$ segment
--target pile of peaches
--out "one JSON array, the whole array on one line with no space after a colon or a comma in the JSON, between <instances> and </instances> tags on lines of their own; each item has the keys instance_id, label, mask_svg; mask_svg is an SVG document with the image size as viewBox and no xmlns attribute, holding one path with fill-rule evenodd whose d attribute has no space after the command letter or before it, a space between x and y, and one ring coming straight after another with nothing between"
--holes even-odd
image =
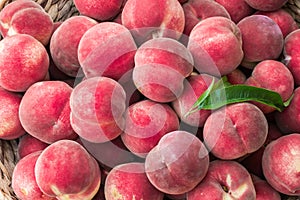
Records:
<instances>
[{"instance_id":1,"label":"pile of peaches","mask_svg":"<svg viewBox=\"0 0 300 200\"><path fill-rule=\"evenodd\" d=\"M284 8L287 0L81 0L73 0L80 14L61 22L54 22L48 13L36 2L29 0L15 0L0 11L0 32L3 37L0 42L0 139L18 141L18 154L20 158L13 171L12 187L18 199L27 200L57 199L66 200L218 200L226 199L241 200L276 200L288 196L300 196L300 88L300 29L293 17ZM229 84L250 86L275 92L288 104L282 112L259 100L244 101L237 99L217 109L200 109L190 112L200 96L205 95L210 85L226 77ZM237 96L243 97L249 93L240 91Z\"/></svg>"}]
</instances>

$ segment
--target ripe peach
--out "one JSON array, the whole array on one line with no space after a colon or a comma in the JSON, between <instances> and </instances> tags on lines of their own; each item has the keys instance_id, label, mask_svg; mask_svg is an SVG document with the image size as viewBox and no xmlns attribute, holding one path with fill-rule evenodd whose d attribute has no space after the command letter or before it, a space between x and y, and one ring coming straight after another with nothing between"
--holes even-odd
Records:
<instances>
[{"instance_id":1,"label":"ripe peach","mask_svg":"<svg viewBox=\"0 0 300 200\"><path fill-rule=\"evenodd\" d=\"M284 43L284 47L283 52L284 56L284 60L288 68L289 68L293 75L295 80L295 83L298 87L300 84L300 59L300 29L297 29L286 36Z\"/></svg>"},{"instance_id":2,"label":"ripe peach","mask_svg":"<svg viewBox=\"0 0 300 200\"><path fill-rule=\"evenodd\" d=\"M265 60L258 63L253 70L251 76L246 80L245 84L247 85L259 87L274 91L280 94L281 97L284 102L288 100L292 96L294 89L294 79L292 74L286 66L282 63L278 61L274 60ZM256 105L266 114L275 111L275 108L259 103L254 102L252 103Z\"/></svg>"},{"instance_id":3,"label":"ripe peach","mask_svg":"<svg viewBox=\"0 0 300 200\"><path fill-rule=\"evenodd\" d=\"M279 193L264 180L256 176L251 174L251 177L255 188L256 196L256 200L281 200L281 197Z\"/></svg>"},{"instance_id":4,"label":"ripe peach","mask_svg":"<svg viewBox=\"0 0 300 200\"><path fill-rule=\"evenodd\" d=\"M42 192L43 192L49 196L54 197L61 200L66 199L74 200L77 199L92 199L99 189L101 180L101 175L99 166L95 159L77 142L70 140L60 140L50 145L42 151L36 162L35 169L35 174L37 183Z\"/></svg>"},{"instance_id":5,"label":"ripe peach","mask_svg":"<svg viewBox=\"0 0 300 200\"><path fill-rule=\"evenodd\" d=\"M27 34L32 36L39 41L44 45L48 45L52 33L54 24L52 19L50 15L46 12L43 9L39 4L33 1L25 0L20 0L18 1L12 2L5 7L3 9L0 14L0 30L3 37L10 36L17 34Z\"/></svg>"},{"instance_id":6,"label":"ripe peach","mask_svg":"<svg viewBox=\"0 0 300 200\"><path fill-rule=\"evenodd\" d=\"M253 15L252 14L256 11L246 3L245 0L214 0L223 6L227 11L230 15L231 20L237 23L242 19L247 16Z\"/></svg>"},{"instance_id":7,"label":"ripe peach","mask_svg":"<svg viewBox=\"0 0 300 200\"><path fill-rule=\"evenodd\" d=\"M203 127L204 123L209 115L210 115L211 111L207 110L200 110L191 114L187 115L185 115L189 112L193 105L197 100L209 86L211 83L214 77L210 75L204 74L194 74L190 76L189 76L185 82L184 85L184 90L182 94L176 100L172 102L172 105L177 114L181 120L182 121L189 125L197 127Z\"/></svg>"},{"instance_id":8,"label":"ripe peach","mask_svg":"<svg viewBox=\"0 0 300 200\"><path fill-rule=\"evenodd\" d=\"M244 84L246 82L247 78L246 74L238 68L236 69L230 73L226 75L227 78L229 83L234 84Z\"/></svg>"},{"instance_id":9,"label":"ripe peach","mask_svg":"<svg viewBox=\"0 0 300 200\"><path fill-rule=\"evenodd\" d=\"M80 13L82 15L90 17L100 21L103 21L111 19L116 16L120 11L121 13L121 8L125 0L114 0L110 1L102 0L74 0L74 2L75 6Z\"/></svg>"},{"instance_id":10,"label":"ripe peach","mask_svg":"<svg viewBox=\"0 0 300 200\"><path fill-rule=\"evenodd\" d=\"M283 35L280 28L276 22L269 17L264 15L252 15L244 18L237 24L241 32L242 38L242 43L244 54L243 63L242 61L242 66L249 68L253 68L256 64L258 62L268 59L272 60L272 59L276 60L282 52L283 48Z\"/></svg>"},{"instance_id":11,"label":"ripe peach","mask_svg":"<svg viewBox=\"0 0 300 200\"><path fill-rule=\"evenodd\" d=\"M135 66L133 70L133 81L136 87L143 95L152 100L163 103L173 101L180 96L183 91L183 85L184 79L192 73L193 67L193 57L184 45L174 39L166 38L156 38L147 41L140 46L135 55Z\"/></svg>"},{"instance_id":12,"label":"ripe peach","mask_svg":"<svg viewBox=\"0 0 300 200\"><path fill-rule=\"evenodd\" d=\"M114 22L103 22L94 26L85 32L81 39L79 43L78 50L78 59L81 66L86 77L89 78L97 76L105 76L117 80L121 78L125 74L130 72L134 65L134 55L137 48L132 36L129 30L124 26Z\"/></svg>"},{"instance_id":13,"label":"ripe peach","mask_svg":"<svg viewBox=\"0 0 300 200\"><path fill-rule=\"evenodd\" d=\"M56 30L53 34L50 41L50 51L53 61L59 70L70 76L74 77L83 75L79 74L78 73L80 66L78 59L78 46L81 38L85 32L93 26L97 24L97 21L85 16L74 16L69 18L63 22ZM76 29L76 34L73 33Z\"/></svg>"},{"instance_id":14,"label":"ripe peach","mask_svg":"<svg viewBox=\"0 0 300 200\"><path fill-rule=\"evenodd\" d=\"M12 180L12 187L15 193L19 199L26 200L31 200L35 199L44 200L55 200L56 198L48 196L41 191L37 184L35 175L34 171L36 162L41 153L41 151L37 151L37 152L32 153L20 159L17 163L13 171Z\"/></svg>"},{"instance_id":15,"label":"ripe peach","mask_svg":"<svg viewBox=\"0 0 300 200\"><path fill-rule=\"evenodd\" d=\"M264 152L262 160L262 167L264 175L269 184L275 189L279 192L289 195L294 196L300 196L300 179L299 174L300 152L300 133L293 133L288 135L283 136L272 142L267 146Z\"/></svg>"},{"instance_id":16,"label":"ripe peach","mask_svg":"<svg viewBox=\"0 0 300 200\"><path fill-rule=\"evenodd\" d=\"M187 200L196 200L219 199L228 199L251 200L256 200L256 194L254 186L250 175L248 171L241 165L235 161L228 161L216 160L211 162L209 166L208 171L203 181L199 184L191 191L187 192Z\"/></svg>"},{"instance_id":17,"label":"ripe peach","mask_svg":"<svg viewBox=\"0 0 300 200\"><path fill-rule=\"evenodd\" d=\"M128 107L125 113L125 117L126 123L124 132L121 135L122 140L127 148L133 153L141 157L145 157L152 148L157 145L162 136L169 132L174 131L179 129L179 121L177 116L175 112L169 105L160 103L154 102L150 100L142 100Z\"/></svg>"},{"instance_id":18,"label":"ripe peach","mask_svg":"<svg viewBox=\"0 0 300 200\"><path fill-rule=\"evenodd\" d=\"M209 162L208 151L202 142L195 136L189 132L179 130L170 132L162 137L157 146L154 147L148 154L145 161L145 167L147 176L151 183L159 190L165 193L175 195L182 194L191 190L199 184L207 173Z\"/></svg>"},{"instance_id":19,"label":"ripe peach","mask_svg":"<svg viewBox=\"0 0 300 200\"><path fill-rule=\"evenodd\" d=\"M113 79L99 76L97 77L86 79L79 83L73 90L70 98L71 116L71 124L76 133L81 137L88 141L97 143L106 142L115 138L121 134L124 127L124 121L123 114L125 111L126 94L122 86Z\"/></svg>"},{"instance_id":20,"label":"ripe peach","mask_svg":"<svg viewBox=\"0 0 300 200\"><path fill-rule=\"evenodd\" d=\"M19 112L20 120L22 125L27 132L34 137L44 142L49 144L62 139L76 139L78 136L74 131L71 126L70 121L70 108L69 101L72 90L70 86L65 83L61 81L44 81L33 84L25 93L21 101Z\"/></svg>"},{"instance_id":21,"label":"ripe peach","mask_svg":"<svg viewBox=\"0 0 300 200\"><path fill-rule=\"evenodd\" d=\"M25 134L25 131L22 126L18 115L20 103L22 98L22 95L8 91L0 87L0 116L1 114L0 123L0 138L3 139L9 140L14 139L16 139Z\"/></svg>"},{"instance_id":22,"label":"ripe peach","mask_svg":"<svg viewBox=\"0 0 300 200\"><path fill-rule=\"evenodd\" d=\"M43 81L48 72L49 64L49 57L47 52L44 46L39 42L31 36L26 34L16 34L18 35L9 36L0 41L0 86L8 90L18 92L23 92L27 90L31 85L39 81Z\"/></svg>"},{"instance_id":23,"label":"ripe peach","mask_svg":"<svg viewBox=\"0 0 300 200\"><path fill-rule=\"evenodd\" d=\"M26 134L19 138L18 147L18 154L20 158L22 158L34 152L41 151L45 149L49 144L43 142L34 137L29 134Z\"/></svg>"},{"instance_id":24,"label":"ripe peach","mask_svg":"<svg viewBox=\"0 0 300 200\"><path fill-rule=\"evenodd\" d=\"M196 25L191 31L187 48L192 54L194 58L195 63L195 67L199 73L207 73L212 75L217 76L225 75L231 72L238 67L241 62L243 58L242 41L240 31L236 24L228 18L222 17L210 17L203 20Z\"/></svg>"},{"instance_id":25,"label":"ripe peach","mask_svg":"<svg viewBox=\"0 0 300 200\"><path fill-rule=\"evenodd\" d=\"M203 134L205 144L212 154L218 158L223 159L234 159L239 158L249 153L251 153L259 149L263 145L266 140L267 135L268 131L268 124L265 116L261 110L256 106L250 103L236 103L227 106L215 111L209 116L204 125Z\"/></svg>"},{"instance_id":26,"label":"ripe peach","mask_svg":"<svg viewBox=\"0 0 300 200\"><path fill-rule=\"evenodd\" d=\"M218 3L214 1L208 0L189 0L188 2L182 5L184 11L185 17L185 26L184 31L183 33L189 37L190 33L194 26L202 20L213 16L222 16L230 19L230 15L224 7Z\"/></svg>"},{"instance_id":27,"label":"ripe peach","mask_svg":"<svg viewBox=\"0 0 300 200\"><path fill-rule=\"evenodd\" d=\"M268 16L269 17L275 21L277 23L281 30L284 38L291 32L299 28L295 20L290 13L283 9L279 9L277 10L268 12L260 11L256 12L255 14Z\"/></svg>"},{"instance_id":28,"label":"ripe peach","mask_svg":"<svg viewBox=\"0 0 300 200\"><path fill-rule=\"evenodd\" d=\"M290 103L288 107L287 107L281 112L276 112L274 115L275 120L278 127L282 132L282 133L287 134L296 132L300 132L300 128L299 125L300 121L300 117L299 112L300 114L300 108L299 104L300 100L300 89L298 86L294 91L293 96Z\"/></svg>"},{"instance_id":29,"label":"ripe peach","mask_svg":"<svg viewBox=\"0 0 300 200\"><path fill-rule=\"evenodd\" d=\"M245 0L247 4L254 8L254 9L262 11L274 11L279 9L289 0Z\"/></svg>"},{"instance_id":30,"label":"ripe peach","mask_svg":"<svg viewBox=\"0 0 300 200\"><path fill-rule=\"evenodd\" d=\"M162 0L158 1L148 0L128 0L125 5L123 9L121 19L123 25L129 29L132 33L138 45L139 45L148 40L153 38L164 37L170 37L174 39L179 39L183 32L185 23L185 19L183 9L180 3L176 0ZM160 12L152 12L155 10Z\"/></svg>"},{"instance_id":31,"label":"ripe peach","mask_svg":"<svg viewBox=\"0 0 300 200\"><path fill-rule=\"evenodd\" d=\"M127 163L114 167L109 173L106 179L105 183L104 192L106 200L126 200L139 199L163 200L164 194L156 189L149 181L146 175L144 163L131 162L133 163Z\"/></svg>"}]
</instances>

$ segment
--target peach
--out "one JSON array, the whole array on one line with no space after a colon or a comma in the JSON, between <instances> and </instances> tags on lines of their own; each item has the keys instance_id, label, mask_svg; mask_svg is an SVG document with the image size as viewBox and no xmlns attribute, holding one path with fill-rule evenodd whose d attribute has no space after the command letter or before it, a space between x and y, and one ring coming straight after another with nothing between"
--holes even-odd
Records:
<instances>
[{"instance_id":1,"label":"peach","mask_svg":"<svg viewBox=\"0 0 300 200\"><path fill-rule=\"evenodd\" d=\"M185 17L185 26L184 31L183 33L189 37L190 33L194 26L202 20L213 16L220 16L225 17L230 19L230 15L224 7L218 3L214 1L208 0L189 0L188 2L182 5L184 11Z\"/></svg>"},{"instance_id":2,"label":"peach","mask_svg":"<svg viewBox=\"0 0 300 200\"><path fill-rule=\"evenodd\" d=\"M275 21L277 23L281 30L284 38L291 32L299 28L295 20L290 13L283 9L278 9L278 10L266 12L264 11L259 11L254 14L269 16L267 17L269 17Z\"/></svg>"},{"instance_id":3,"label":"peach","mask_svg":"<svg viewBox=\"0 0 300 200\"><path fill-rule=\"evenodd\" d=\"M234 84L232 85L237 84L244 84L246 82L247 78L246 74L240 69L238 68L234 70L230 73L226 75L227 78L229 83Z\"/></svg>"},{"instance_id":4,"label":"peach","mask_svg":"<svg viewBox=\"0 0 300 200\"><path fill-rule=\"evenodd\" d=\"M50 51L53 61L59 70L72 77L81 76L81 74L78 74L79 68L81 67L78 60L78 48L80 40L85 32L92 27L97 24L97 21L85 16L74 16L69 18L63 22L56 30L53 34L50 41ZM76 31L76 34L73 33Z\"/></svg>"},{"instance_id":5,"label":"peach","mask_svg":"<svg viewBox=\"0 0 300 200\"><path fill-rule=\"evenodd\" d=\"M253 70L252 75L246 80L245 84L247 85L259 87L274 91L280 94L281 97L284 102L288 100L292 96L294 89L294 79L292 74L286 66L282 63L278 61L274 60L265 60L258 63ZM259 103L254 102L252 103L256 105L266 114L275 111L275 108Z\"/></svg>"},{"instance_id":6,"label":"peach","mask_svg":"<svg viewBox=\"0 0 300 200\"><path fill-rule=\"evenodd\" d=\"M251 174L251 177L255 188L256 196L256 200L281 200L281 197L279 193L264 180L256 176Z\"/></svg>"},{"instance_id":7,"label":"peach","mask_svg":"<svg viewBox=\"0 0 300 200\"><path fill-rule=\"evenodd\" d=\"M242 62L242 66L249 68L253 68L258 62L269 59L270 60L276 60L280 55L283 49L283 35L280 28L276 22L269 17L264 15L252 15L246 17L239 21L237 25L241 31L242 39L242 45L244 53L244 57Z\"/></svg>"},{"instance_id":8,"label":"peach","mask_svg":"<svg viewBox=\"0 0 300 200\"><path fill-rule=\"evenodd\" d=\"M245 17L252 15L255 11L255 10L246 3L245 0L214 0L220 4L226 9L230 16L231 20L237 23L242 19Z\"/></svg>"},{"instance_id":9,"label":"peach","mask_svg":"<svg viewBox=\"0 0 300 200\"><path fill-rule=\"evenodd\" d=\"M229 161L215 160L210 163L208 171L203 181L199 184L191 191L187 193L187 200L196 200L219 199L228 199L251 200L256 200L256 194L254 186L250 175L248 171L241 165L235 161Z\"/></svg>"},{"instance_id":10,"label":"peach","mask_svg":"<svg viewBox=\"0 0 300 200\"><path fill-rule=\"evenodd\" d=\"M92 199L98 191L100 187L101 175L99 166L95 159L77 142L70 140L60 140L50 145L41 153L36 162L34 173L35 173L37 184L43 193L61 200L66 199L72 200L79 199Z\"/></svg>"},{"instance_id":11,"label":"peach","mask_svg":"<svg viewBox=\"0 0 300 200\"><path fill-rule=\"evenodd\" d=\"M40 140L44 142L49 144L62 139L76 139L78 136L74 131L71 126L70 121L70 107L69 103L72 90L70 86L65 83L61 81L44 81L33 84L25 93L21 101L19 111L20 121L26 132Z\"/></svg>"},{"instance_id":12,"label":"peach","mask_svg":"<svg viewBox=\"0 0 300 200\"><path fill-rule=\"evenodd\" d=\"M219 109L213 112L207 119L204 125L203 132L204 142L206 146L213 155L218 158L225 160L230 160L239 158L244 156L249 153L255 152L263 145L266 140L268 131L268 124L265 116L261 110L256 106L250 103L235 103Z\"/></svg>"},{"instance_id":13,"label":"peach","mask_svg":"<svg viewBox=\"0 0 300 200\"><path fill-rule=\"evenodd\" d=\"M263 153L265 149L265 148L268 144L274 140L275 140L282 136L282 134L278 127L274 123L270 122L268 124L268 133L267 138L263 146L256 151L252 153L245 156L245 158L240 158L242 159L240 163L251 173L261 178L263 178L263 177L262 164L261 166Z\"/></svg>"},{"instance_id":14,"label":"peach","mask_svg":"<svg viewBox=\"0 0 300 200\"><path fill-rule=\"evenodd\" d=\"M121 8L125 0L114 0L110 1L102 0L74 0L74 2L75 6L82 16L83 15L84 15L95 19L101 21L105 21L111 19L116 16L120 11L121 13Z\"/></svg>"},{"instance_id":15,"label":"peach","mask_svg":"<svg viewBox=\"0 0 300 200\"><path fill-rule=\"evenodd\" d=\"M295 83L295 85L299 86L300 84L300 74L299 76L300 68L300 43L300 29L297 29L286 36L284 43L283 56L284 54L284 61L292 73L294 77Z\"/></svg>"},{"instance_id":16,"label":"peach","mask_svg":"<svg viewBox=\"0 0 300 200\"><path fill-rule=\"evenodd\" d=\"M162 137L169 132L174 131L179 129L179 121L177 116L175 112L169 105L160 103L154 102L150 100L142 100L128 107L125 113L125 117L126 123L124 132L121 135L122 140L127 148L133 153L141 157L146 157L146 156L152 148L154 148Z\"/></svg>"},{"instance_id":17,"label":"peach","mask_svg":"<svg viewBox=\"0 0 300 200\"><path fill-rule=\"evenodd\" d=\"M106 200L124 200L141 199L148 200L146 199L153 200L163 200L164 194L155 188L149 181L146 175L144 163L131 162L133 163L127 163L114 167L109 173L106 179L104 188L104 192Z\"/></svg>"},{"instance_id":18,"label":"peach","mask_svg":"<svg viewBox=\"0 0 300 200\"><path fill-rule=\"evenodd\" d=\"M21 124L20 119L18 115L20 105L22 97L22 95L8 91L0 87L0 111L1 115L0 122L0 139L5 139L7 140L16 139L25 134L25 131Z\"/></svg>"},{"instance_id":19,"label":"peach","mask_svg":"<svg viewBox=\"0 0 300 200\"><path fill-rule=\"evenodd\" d=\"M127 163L132 162L142 162L145 160L143 159L138 157L128 150L124 144L120 136L110 141L102 143L98 143L90 142L81 138L80 141L83 145L88 151L99 163L101 167L105 170L109 171L113 168L118 165Z\"/></svg>"},{"instance_id":20,"label":"peach","mask_svg":"<svg viewBox=\"0 0 300 200\"><path fill-rule=\"evenodd\" d=\"M134 58L135 52L137 48L132 36L129 30L124 26L120 24L113 22L103 22L94 26L85 32L81 39L79 43L78 50L78 59L81 66L86 77L89 78L97 76L105 76L117 80L121 78L125 74L130 72L134 66Z\"/></svg>"},{"instance_id":21,"label":"peach","mask_svg":"<svg viewBox=\"0 0 300 200\"><path fill-rule=\"evenodd\" d=\"M148 40L153 38L164 37L169 37L175 39L179 39L183 32L185 24L184 12L182 7L178 0L163 0L159 1L147 0L128 0L125 5L123 9L121 19L123 25L129 29L132 33L138 45L139 45ZM159 12L153 12L153 10L159 10Z\"/></svg>"},{"instance_id":22,"label":"peach","mask_svg":"<svg viewBox=\"0 0 300 200\"><path fill-rule=\"evenodd\" d=\"M32 36L39 41L44 45L48 45L52 33L54 24L52 19L50 15L44 11L42 7L37 3L33 1L25 0L18 1L12 2L5 7L3 9L0 14L0 30L3 37L10 36L17 34L27 34Z\"/></svg>"},{"instance_id":23,"label":"peach","mask_svg":"<svg viewBox=\"0 0 300 200\"><path fill-rule=\"evenodd\" d=\"M137 89L145 96L151 100L164 103L173 101L180 96L183 91L183 85L184 79L192 73L193 67L193 60L192 56L185 46L176 40L168 38L155 38L143 43L138 49L135 55L135 66L133 70L133 81Z\"/></svg>"},{"instance_id":24,"label":"peach","mask_svg":"<svg viewBox=\"0 0 300 200\"><path fill-rule=\"evenodd\" d=\"M105 142L117 138L121 134L124 127L124 119L123 114L125 111L126 94L123 88L119 83L112 79L107 77L96 77L92 78L86 79L76 85L72 92L70 99L71 115L71 125L78 135L88 141L98 143Z\"/></svg>"},{"instance_id":25,"label":"peach","mask_svg":"<svg viewBox=\"0 0 300 200\"><path fill-rule=\"evenodd\" d=\"M225 75L231 72L237 68L241 62L243 58L242 41L241 34L239 29L235 23L229 19L224 17L215 16L207 18L199 22L191 31L187 48L192 54L194 58L196 70L201 73L207 73L216 76L220 76Z\"/></svg>"},{"instance_id":26,"label":"peach","mask_svg":"<svg viewBox=\"0 0 300 200\"><path fill-rule=\"evenodd\" d=\"M281 112L276 112L274 115L275 120L278 127L284 134L288 134L296 132L300 132L300 126L299 128L300 118L300 114L299 116L300 110L299 104L300 100L300 88L298 87L296 87L294 91L293 96L289 105Z\"/></svg>"},{"instance_id":27,"label":"peach","mask_svg":"<svg viewBox=\"0 0 300 200\"><path fill-rule=\"evenodd\" d=\"M266 148L263 155L262 162L262 167L264 175L268 183L275 189L279 192L285 194L293 196L300 196L300 179L299 174L300 152L300 133L293 133L288 135L280 137L269 144Z\"/></svg>"},{"instance_id":28,"label":"peach","mask_svg":"<svg viewBox=\"0 0 300 200\"><path fill-rule=\"evenodd\" d=\"M0 86L8 90L16 92L23 92L27 90L31 85L39 81L43 81L48 72L49 64L49 57L47 52L44 46L39 42L31 36L26 34L16 34L18 35L9 36L0 41Z\"/></svg>"},{"instance_id":29,"label":"peach","mask_svg":"<svg viewBox=\"0 0 300 200\"><path fill-rule=\"evenodd\" d=\"M209 163L208 151L202 142L194 135L189 132L179 130L170 132L163 136L159 142L148 154L145 161L145 167L147 176L151 183L159 190L165 193L175 195L182 194L191 190L198 184L200 183L206 174L208 169Z\"/></svg>"},{"instance_id":30,"label":"peach","mask_svg":"<svg viewBox=\"0 0 300 200\"><path fill-rule=\"evenodd\" d=\"M26 134L19 138L18 147L18 149L17 149L19 157L21 158L25 157L25 156L35 152L44 150L49 144L43 142L32 136L28 134Z\"/></svg>"},{"instance_id":31,"label":"peach","mask_svg":"<svg viewBox=\"0 0 300 200\"><path fill-rule=\"evenodd\" d=\"M56 198L48 196L41 191L37 184L35 175L34 171L36 162L39 157L41 153L41 151L37 151L37 152L32 153L24 157L18 161L13 171L12 178L12 187L14 192L19 199L26 200L38 199L41 200L55 200Z\"/></svg>"},{"instance_id":32,"label":"peach","mask_svg":"<svg viewBox=\"0 0 300 200\"><path fill-rule=\"evenodd\" d=\"M200 110L196 112L192 113L188 115L186 114L189 112L193 105L197 100L209 86L214 78L213 76L205 74L193 74L188 77L184 84L184 90L182 94L176 100L172 102L172 105L177 114L181 120L182 121L189 125L197 127L203 127L204 123L209 115L210 115L211 111L207 110Z\"/></svg>"},{"instance_id":33,"label":"peach","mask_svg":"<svg viewBox=\"0 0 300 200\"><path fill-rule=\"evenodd\" d=\"M288 0L245 0L247 4L251 6L253 8L257 10L264 11L272 11L280 9Z\"/></svg>"}]
</instances>

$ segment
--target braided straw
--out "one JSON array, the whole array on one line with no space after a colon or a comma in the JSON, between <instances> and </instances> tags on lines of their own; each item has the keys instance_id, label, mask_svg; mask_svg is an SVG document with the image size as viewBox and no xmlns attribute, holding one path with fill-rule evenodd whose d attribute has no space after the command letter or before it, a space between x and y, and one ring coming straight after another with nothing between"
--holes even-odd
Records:
<instances>
[{"instance_id":1,"label":"braided straw","mask_svg":"<svg viewBox=\"0 0 300 200\"><path fill-rule=\"evenodd\" d=\"M11 184L11 179L13 170L18 160L17 148L18 140L5 141L7 140L0 140L0 200L17 200L17 199L12 189ZM72 16L80 15L74 4L72 0L33 0L42 6L45 10L52 18L54 22L63 21ZM293 17L297 22L300 27L300 0L289 0L283 8L288 11ZM0 0L0 11L8 4L15 0ZM293 197L283 196L283 200L300 200L300 197Z\"/></svg>"}]
</instances>

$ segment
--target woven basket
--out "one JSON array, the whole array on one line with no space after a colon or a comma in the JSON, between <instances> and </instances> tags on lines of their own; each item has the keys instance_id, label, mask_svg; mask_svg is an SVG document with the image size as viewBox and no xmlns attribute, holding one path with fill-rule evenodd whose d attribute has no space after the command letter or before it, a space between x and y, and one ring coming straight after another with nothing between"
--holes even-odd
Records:
<instances>
[{"instance_id":1,"label":"woven basket","mask_svg":"<svg viewBox=\"0 0 300 200\"><path fill-rule=\"evenodd\" d=\"M13 170L19 158L18 157L17 150L18 144L18 140L14 140L8 141L0 139L0 200L17 200L17 199L12 189L11 184L11 179ZM74 4L72 0L33 0L42 6L49 14L52 18L54 22L63 21L69 17L79 15L79 13ZM289 0L283 8L291 14L300 27L300 0ZM0 0L0 11L8 4L14 0ZM283 196L282 199L287 200L300 200L300 197L293 197Z\"/></svg>"}]
</instances>

